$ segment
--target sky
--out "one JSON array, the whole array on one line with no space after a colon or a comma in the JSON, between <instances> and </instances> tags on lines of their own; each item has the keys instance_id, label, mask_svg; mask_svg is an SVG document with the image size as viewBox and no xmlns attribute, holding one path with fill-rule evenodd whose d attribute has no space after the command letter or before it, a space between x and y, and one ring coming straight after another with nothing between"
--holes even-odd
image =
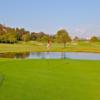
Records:
<instances>
[{"instance_id":1,"label":"sky","mask_svg":"<svg viewBox=\"0 0 100 100\"><path fill-rule=\"evenodd\" d=\"M78 36L84 38L92 36L100 36L100 0L0 0L0 23L6 25L6 26L17 27L23 27L27 30L38 32L42 31L49 34L55 34L57 31L58 30L63 28L67 30L71 36Z\"/></svg>"}]
</instances>

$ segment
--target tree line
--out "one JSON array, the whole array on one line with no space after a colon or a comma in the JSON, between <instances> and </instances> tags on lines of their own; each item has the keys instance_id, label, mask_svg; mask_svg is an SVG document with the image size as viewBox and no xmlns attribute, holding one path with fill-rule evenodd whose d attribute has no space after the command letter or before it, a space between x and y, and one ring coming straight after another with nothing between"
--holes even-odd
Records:
<instances>
[{"instance_id":1,"label":"tree line","mask_svg":"<svg viewBox=\"0 0 100 100\"><path fill-rule=\"evenodd\" d=\"M37 32L39 33L35 32L32 32L28 31L23 28L15 28L7 27L1 24L0 25L0 43L13 43L11 44L16 43L19 41L24 41L26 42L31 40L36 41L43 42L47 42L49 38L52 42L54 42L63 43L65 47L67 42L75 41L79 41L83 40L76 36L73 40L71 37L70 37L68 32L64 29L59 30L55 35L50 35L43 32ZM95 42L100 41L100 39L98 37L94 36L89 40L91 42Z\"/></svg>"},{"instance_id":2,"label":"tree line","mask_svg":"<svg viewBox=\"0 0 100 100\"><path fill-rule=\"evenodd\" d=\"M0 24L0 43L17 43L19 41L26 41L24 42L32 40L37 41L45 41L48 37L48 35L43 32L41 32L37 33L28 31L23 28L17 28L5 27L4 25Z\"/></svg>"}]
</instances>

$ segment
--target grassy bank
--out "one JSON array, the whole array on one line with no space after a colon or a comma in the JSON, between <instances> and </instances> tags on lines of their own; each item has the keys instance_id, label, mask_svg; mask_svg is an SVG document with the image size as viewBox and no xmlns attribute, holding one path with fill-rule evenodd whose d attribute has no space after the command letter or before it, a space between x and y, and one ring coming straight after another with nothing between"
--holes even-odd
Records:
<instances>
[{"instance_id":1,"label":"grassy bank","mask_svg":"<svg viewBox=\"0 0 100 100\"><path fill-rule=\"evenodd\" d=\"M72 60L14 60L4 59L0 59L0 73L4 78L3 82L0 85L0 100L100 100L100 61L92 61Z\"/></svg>"},{"instance_id":2,"label":"grassy bank","mask_svg":"<svg viewBox=\"0 0 100 100\"><path fill-rule=\"evenodd\" d=\"M27 42L25 43L23 42L15 44L0 44L0 52L42 52L46 51L57 52L93 52L100 53L100 44L96 43L95 44L87 43L80 43L74 44L76 43L67 44L65 49L63 46L63 44L61 44L53 43L51 48L48 50L48 48L47 48L45 43L34 42L30 41L32 42Z\"/></svg>"}]
</instances>

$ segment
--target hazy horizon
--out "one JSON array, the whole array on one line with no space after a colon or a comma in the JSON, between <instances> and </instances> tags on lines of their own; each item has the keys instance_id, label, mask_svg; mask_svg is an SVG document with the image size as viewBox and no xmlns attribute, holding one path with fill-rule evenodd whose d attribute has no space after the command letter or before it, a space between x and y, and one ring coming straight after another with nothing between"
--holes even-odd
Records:
<instances>
[{"instance_id":1,"label":"hazy horizon","mask_svg":"<svg viewBox=\"0 0 100 100\"><path fill-rule=\"evenodd\" d=\"M1 14L0 19L0 23L8 26L15 27L23 27L28 30L31 31L38 32L42 31L49 34L55 34L58 29L64 28L69 32L71 36L87 37L94 36L92 35L100 36L100 19L99 21L100 15L99 11L100 7L100 1L98 0L83 0L85 1L79 0L74 0L76 1L70 0L48 0L8 0L10 1L4 0L0 0L0 10Z\"/></svg>"}]
</instances>

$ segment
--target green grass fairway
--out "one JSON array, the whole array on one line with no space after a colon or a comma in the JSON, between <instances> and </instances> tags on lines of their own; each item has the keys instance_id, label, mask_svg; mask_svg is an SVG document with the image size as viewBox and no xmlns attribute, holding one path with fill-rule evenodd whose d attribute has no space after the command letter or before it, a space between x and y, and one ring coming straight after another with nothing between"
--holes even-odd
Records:
<instances>
[{"instance_id":1,"label":"green grass fairway","mask_svg":"<svg viewBox=\"0 0 100 100\"><path fill-rule=\"evenodd\" d=\"M15 44L0 44L0 53L7 52L48 52L46 51L55 52L91 52L100 53L100 43L95 43L85 42L87 43L83 42L71 43L66 45L66 48L64 48L63 44L54 43L53 42L51 47L49 50L47 47L47 43L43 43L32 41L28 41L30 42L19 42Z\"/></svg>"},{"instance_id":2,"label":"green grass fairway","mask_svg":"<svg viewBox=\"0 0 100 100\"><path fill-rule=\"evenodd\" d=\"M0 82L0 100L100 100L100 61L96 61L70 60L27 60L18 60L4 59L0 59L0 77L2 77L4 78L2 84Z\"/></svg>"}]
</instances>

